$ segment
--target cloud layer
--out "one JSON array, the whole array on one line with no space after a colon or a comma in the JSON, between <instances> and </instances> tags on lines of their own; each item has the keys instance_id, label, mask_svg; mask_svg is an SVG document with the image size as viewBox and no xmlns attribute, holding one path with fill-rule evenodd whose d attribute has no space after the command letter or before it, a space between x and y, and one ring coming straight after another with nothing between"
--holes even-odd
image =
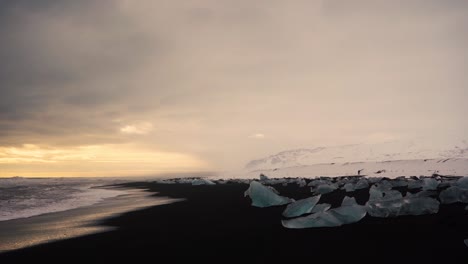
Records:
<instances>
[{"instance_id":1,"label":"cloud layer","mask_svg":"<svg viewBox=\"0 0 468 264\"><path fill-rule=\"evenodd\" d=\"M468 131L465 119L468 78L465 73L468 59L468 5L466 1L404 0L388 1L214 1L152 1L148 0L58 1L9 0L0 2L0 59L0 146L7 148L33 144L42 148L67 149L94 145L129 144L160 153L178 153L209 162L214 170L241 166L246 160L288 148L362 142L377 135L393 138L435 134L445 137L455 134L464 135Z\"/></svg>"}]
</instances>

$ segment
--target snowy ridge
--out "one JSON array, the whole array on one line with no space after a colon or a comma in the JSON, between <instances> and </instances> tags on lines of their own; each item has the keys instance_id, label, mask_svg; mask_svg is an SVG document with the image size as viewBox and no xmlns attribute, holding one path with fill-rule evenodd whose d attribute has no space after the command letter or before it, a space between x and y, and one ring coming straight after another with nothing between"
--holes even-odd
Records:
<instances>
[{"instance_id":1,"label":"snowy ridge","mask_svg":"<svg viewBox=\"0 0 468 264\"><path fill-rule=\"evenodd\" d=\"M361 144L326 147L319 147L311 149L300 149L284 151L268 157L251 161L246 165L246 169L250 171L256 170L277 169L290 167L328 163L367 162L407 160L442 159L468 159L468 143L464 139L458 142L448 144L429 142L427 143L419 141L395 141L376 144Z\"/></svg>"},{"instance_id":2,"label":"snowy ridge","mask_svg":"<svg viewBox=\"0 0 468 264\"><path fill-rule=\"evenodd\" d=\"M442 142L435 139L425 140L394 141L376 144L360 144L326 147L320 147L309 149L300 149L285 151L264 158L251 161L245 166L245 171L230 176L244 178L257 177L259 173L274 177L299 177L344 176L357 175L360 170L362 175L387 177L392 178L400 176L430 176L434 174L457 176L468 176L468 144L466 140L456 140Z\"/></svg>"}]
</instances>

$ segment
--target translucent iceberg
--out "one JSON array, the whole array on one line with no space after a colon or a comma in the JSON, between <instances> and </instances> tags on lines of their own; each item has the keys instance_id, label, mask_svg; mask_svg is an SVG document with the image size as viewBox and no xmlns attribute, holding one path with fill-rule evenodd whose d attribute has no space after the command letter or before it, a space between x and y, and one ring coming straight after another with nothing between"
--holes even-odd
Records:
<instances>
[{"instance_id":1,"label":"translucent iceberg","mask_svg":"<svg viewBox=\"0 0 468 264\"><path fill-rule=\"evenodd\" d=\"M345 191L347 192L351 192L355 191L355 185L352 183L346 183L343 187L343 189L347 190Z\"/></svg>"},{"instance_id":2,"label":"translucent iceberg","mask_svg":"<svg viewBox=\"0 0 468 264\"><path fill-rule=\"evenodd\" d=\"M269 180L269 177L265 176L267 175L261 174L260 173L259 179L260 177L260 181L265 181Z\"/></svg>"},{"instance_id":3,"label":"translucent iceberg","mask_svg":"<svg viewBox=\"0 0 468 264\"><path fill-rule=\"evenodd\" d=\"M408 182L404 179L398 179L391 181L392 186L395 187L406 187L408 186Z\"/></svg>"},{"instance_id":4,"label":"translucent iceberg","mask_svg":"<svg viewBox=\"0 0 468 264\"><path fill-rule=\"evenodd\" d=\"M433 197L437 196L437 191L421 191L417 193L415 193L413 194L408 192L406 195L406 197L426 197L435 196Z\"/></svg>"},{"instance_id":5,"label":"translucent iceberg","mask_svg":"<svg viewBox=\"0 0 468 264\"><path fill-rule=\"evenodd\" d=\"M215 185L215 183L209 180L205 179L196 179L192 181L192 185Z\"/></svg>"},{"instance_id":6,"label":"translucent iceberg","mask_svg":"<svg viewBox=\"0 0 468 264\"><path fill-rule=\"evenodd\" d=\"M331 182L327 180L317 179L313 180L308 184L308 186L315 187L316 187L323 184L331 184Z\"/></svg>"},{"instance_id":7,"label":"translucent iceberg","mask_svg":"<svg viewBox=\"0 0 468 264\"><path fill-rule=\"evenodd\" d=\"M422 187L423 186L423 182L419 180L411 180L409 181L408 182L408 188L411 189L418 189Z\"/></svg>"},{"instance_id":8,"label":"translucent iceberg","mask_svg":"<svg viewBox=\"0 0 468 264\"><path fill-rule=\"evenodd\" d=\"M321 203L323 204L316 204L312 210L311 213L325 212L326 211L330 209L331 207L331 205L326 203Z\"/></svg>"},{"instance_id":9,"label":"translucent iceberg","mask_svg":"<svg viewBox=\"0 0 468 264\"><path fill-rule=\"evenodd\" d=\"M351 197L345 196L341 204L341 206L346 206L357 205L357 203L354 197Z\"/></svg>"},{"instance_id":10,"label":"translucent iceberg","mask_svg":"<svg viewBox=\"0 0 468 264\"><path fill-rule=\"evenodd\" d=\"M283 216L288 217L288 218L300 216L306 214L311 213L313 209L319 200L321 196L322 195L319 195L315 196L304 199L299 200L295 202L289 204L286 208L283 213Z\"/></svg>"},{"instance_id":11,"label":"translucent iceberg","mask_svg":"<svg viewBox=\"0 0 468 264\"><path fill-rule=\"evenodd\" d=\"M417 215L434 214L438 212L440 203L435 199L428 197L406 197L403 199L403 203L399 213L398 214L399 216L406 215Z\"/></svg>"},{"instance_id":12,"label":"translucent iceberg","mask_svg":"<svg viewBox=\"0 0 468 264\"><path fill-rule=\"evenodd\" d=\"M437 188L440 182L433 178L424 178L422 182L422 189L425 190L437 190Z\"/></svg>"},{"instance_id":13,"label":"translucent iceberg","mask_svg":"<svg viewBox=\"0 0 468 264\"><path fill-rule=\"evenodd\" d=\"M267 187L256 181L252 181L248 189L246 190L245 195L250 197L252 201L252 206L261 207L265 207L283 205L295 201L289 198L281 196L274 192L272 187Z\"/></svg>"},{"instance_id":14,"label":"translucent iceberg","mask_svg":"<svg viewBox=\"0 0 468 264\"><path fill-rule=\"evenodd\" d=\"M468 189L468 177L463 177L459 179L458 179L456 183L456 185L460 188L464 189Z\"/></svg>"},{"instance_id":15,"label":"translucent iceberg","mask_svg":"<svg viewBox=\"0 0 468 264\"><path fill-rule=\"evenodd\" d=\"M335 184L322 184L318 186L317 187L314 191L314 193L319 194L324 194L332 192L338 188Z\"/></svg>"},{"instance_id":16,"label":"translucent iceberg","mask_svg":"<svg viewBox=\"0 0 468 264\"><path fill-rule=\"evenodd\" d=\"M395 190L390 190L382 191L373 185L370 190L370 200L366 203L367 211L371 216L384 218L389 217L397 217L403 204L403 201L401 193Z\"/></svg>"},{"instance_id":17,"label":"translucent iceberg","mask_svg":"<svg viewBox=\"0 0 468 264\"><path fill-rule=\"evenodd\" d=\"M361 220L366 214L366 209L364 206L356 205L351 205L347 206L343 206L323 212L319 212L305 217L301 217L289 220L283 220L282 225L287 228L297 229L302 228L325 227L334 227L357 222Z\"/></svg>"},{"instance_id":18,"label":"translucent iceberg","mask_svg":"<svg viewBox=\"0 0 468 264\"><path fill-rule=\"evenodd\" d=\"M369 183L368 182L365 178L362 178L356 183L355 188L356 190L368 188L369 187Z\"/></svg>"},{"instance_id":19,"label":"translucent iceberg","mask_svg":"<svg viewBox=\"0 0 468 264\"><path fill-rule=\"evenodd\" d=\"M463 189L456 186L452 186L444 190L440 193L439 198L443 205L444 204L449 204L458 202L467 203L468 203L468 189Z\"/></svg>"},{"instance_id":20,"label":"translucent iceberg","mask_svg":"<svg viewBox=\"0 0 468 264\"><path fill-rule=\"evenodd\" d=\"M307 183L304 179L299 179L298 178L297 183L299 186L300 187L304 187L308 184Z\"/></svg>"}]
</instances>

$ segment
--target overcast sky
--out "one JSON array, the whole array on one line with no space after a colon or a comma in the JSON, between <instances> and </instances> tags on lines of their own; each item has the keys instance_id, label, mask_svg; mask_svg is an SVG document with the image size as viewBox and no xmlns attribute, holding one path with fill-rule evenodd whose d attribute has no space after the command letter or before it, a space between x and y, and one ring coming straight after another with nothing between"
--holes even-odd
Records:
<instances>
[{"instance_id":1,"label":"overcast sky","mask_svg":"<svg viewBox=\"0 0 468 264\"><path fill-rule=\"evenodd\" d=\"M468 92L468 1L458 0L325 1L219 0L168 1L156 0L69 0L1 0L0 8L0 176L25 175L43 176L50 175L135 175L177 171L222 170L243 167L247 161L286 149L390 140L419 136L449 137L467 134Z\"/></svg>"}]
</instances>

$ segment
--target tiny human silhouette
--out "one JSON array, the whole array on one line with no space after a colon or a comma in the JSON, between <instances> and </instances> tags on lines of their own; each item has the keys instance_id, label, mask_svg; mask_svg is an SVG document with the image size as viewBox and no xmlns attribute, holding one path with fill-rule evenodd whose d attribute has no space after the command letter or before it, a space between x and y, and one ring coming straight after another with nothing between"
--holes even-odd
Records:
<instances>
[{"instance_id":1,"label":"tiny human silhouette","mask_svg":"<svg viewBox=\"0 0 468 264\"><path fill-rule=\"evenodd\" d=\"M361 172L365 169L362 169L358 170L358 175L361 175Z\"/></svg>"}]
</instances>

